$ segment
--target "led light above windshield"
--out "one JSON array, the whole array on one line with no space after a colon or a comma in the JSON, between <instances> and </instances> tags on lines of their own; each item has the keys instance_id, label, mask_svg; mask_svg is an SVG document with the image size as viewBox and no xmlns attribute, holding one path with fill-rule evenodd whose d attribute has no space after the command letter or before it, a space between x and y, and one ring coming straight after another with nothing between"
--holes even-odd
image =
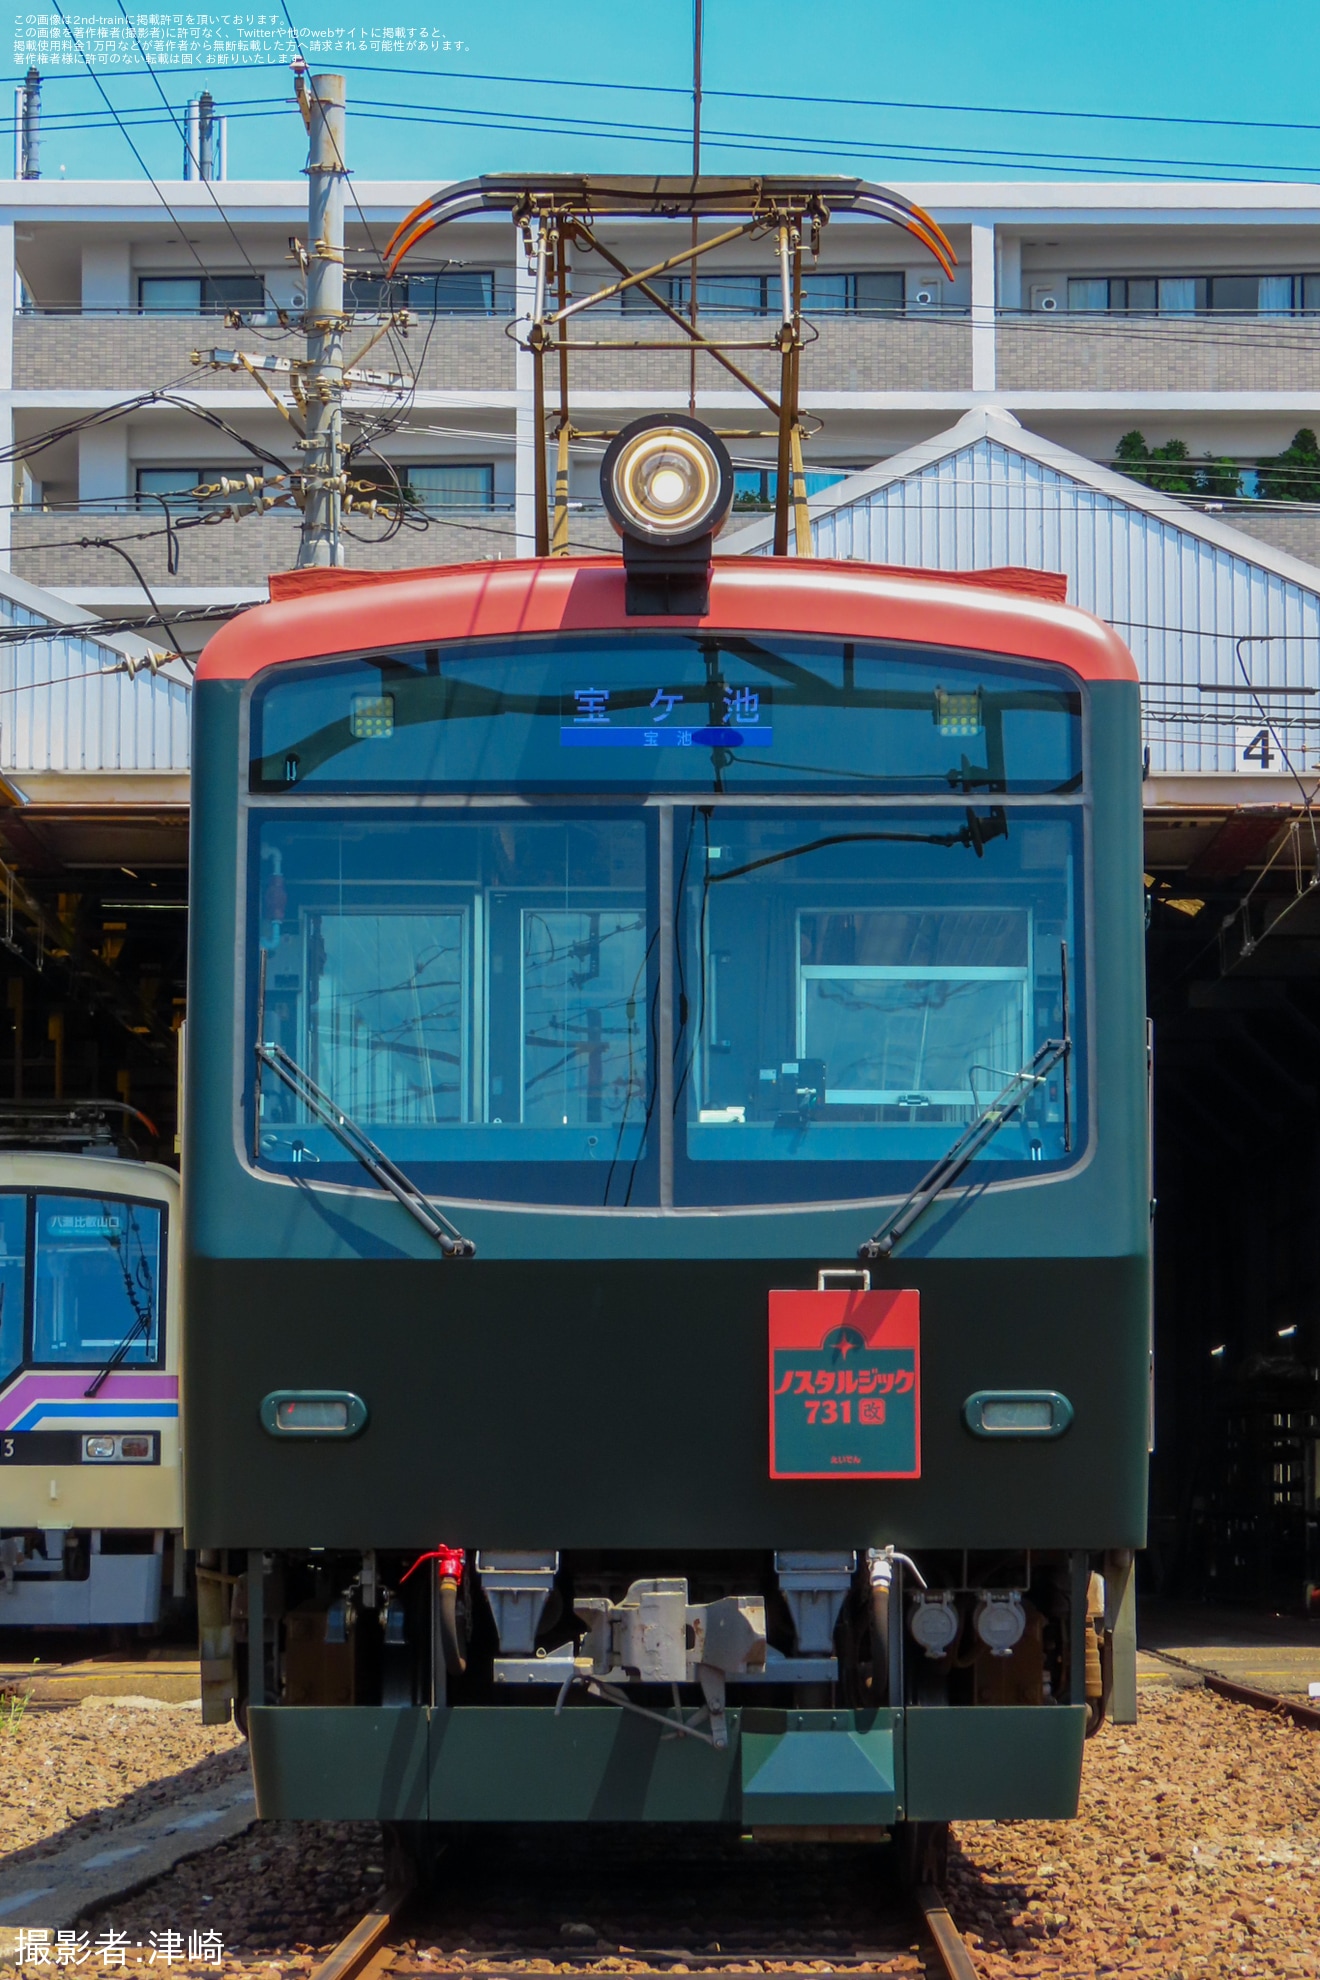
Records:
<instances>
[{"instance_id":1,"label":"led light above windshield","mask_svg":"<svg viewBox=\"0 0 1320 1980\"><path fill-rule=\"evenodd\" d=\"M353 694L350 704L350 731L355 739L384 739L392 736L394 729L394 696L386 694L379 695Z\"/></svg>"},{"instance_id":2,"label":"led light above windshield","mask_svg":"<svg viewBox=\"0 0 1320 1980\"><path fill-rule=\"evenodd\" d=\"M941 736L974 736L983 730L983 719L980 688L969 691L950 691L940 687L935 690L934 705L934 717Z\"/></svg>"}]
</instances>

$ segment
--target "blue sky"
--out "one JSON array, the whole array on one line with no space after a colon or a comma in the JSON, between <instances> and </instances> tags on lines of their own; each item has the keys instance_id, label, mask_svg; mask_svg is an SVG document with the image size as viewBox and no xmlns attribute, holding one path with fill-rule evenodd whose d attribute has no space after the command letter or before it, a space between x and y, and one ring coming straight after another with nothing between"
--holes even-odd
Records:
<instances>
[{"instance_id":1,"label":"blue sky","mask_svg":"<svg viewBox=\"0 0 1320 1980\"><path fill-rule=\"evenodd\" d=\"M813 167L893 181L974 178L1315 178L1320 176L1320 116L1313 85L1320 59L1320 8L1283 0L930 0L918 6L887 0L707 0L703 166L718 171ZM349 86L349 160L357 176L441 179L519 168L649 171L686 170L690 157L692 0L654 0L647 6L564 0L557 10L527 0L377 1L289 0L314 68L343 69ZM110 109L78 60L50 0L4 7L6 74L34 59L43 70L43 177L139 178L144 171L112 113L121 116L148 170L160 179L180 177L181 140L169 115L207 86L228 116L231 177L291 176L303 160L303 136L283 64L289 38L279 0L242 13L167 14L124 0L163 84L165 104L132 45L116 0L59 0L110 98ZM12 155L10 97L5 98L5 161Z\"/></svg>"}]
</instances>

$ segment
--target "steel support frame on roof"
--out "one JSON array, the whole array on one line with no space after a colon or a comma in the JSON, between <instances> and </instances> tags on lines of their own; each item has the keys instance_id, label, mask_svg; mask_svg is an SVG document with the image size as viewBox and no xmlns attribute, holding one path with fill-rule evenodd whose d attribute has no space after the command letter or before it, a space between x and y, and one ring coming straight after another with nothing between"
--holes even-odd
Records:
<instances>
[{"instance_id":1,"label":"steel support frame on roof","mask_svg":"<svg viewBox=\"0 0 1320 1980\"><path fill-rule=\"evenodd\" d=\"M951 276L955 258L947 238L932 217L898 194L860 179L839 177L663 178L495 175L446 188L406 216L385 248L391 274L414 245L440 225L478 211L506 211L520 233L534 285L530 322L519 342L533 362L535 554L568 555L569 444L581 435L572 427L569 404L569 351L687 350L706 353L764 406L776 423L777 451L773 555L788 555L791 505L796 555L811 556L800 412L800 360L806 337L802 314L802 258L805 251L818 258L823 228L834 211L861 213L900 226L922 244ZM780 280L780 323L769 338L711 338L699 329L695 267L691 275L691 309L686 318L652 285L658 277L745 237L774 237ZM601 218L692 220L692 245L636 272L599 240L594 225ZM570 339L569 320L630 290L635 290L683 333L682 339ZM575 246L599 256L620 278L584 297L568 299L568 251ZM755 349L779 354L779 399L772 397L728 354ZM557 455L552 519L547 453L546 357L557 359L558 403L554 427ZM731 220L735 223L701 243L694 236L701 218Z\"/></svg>"}]
</instances>

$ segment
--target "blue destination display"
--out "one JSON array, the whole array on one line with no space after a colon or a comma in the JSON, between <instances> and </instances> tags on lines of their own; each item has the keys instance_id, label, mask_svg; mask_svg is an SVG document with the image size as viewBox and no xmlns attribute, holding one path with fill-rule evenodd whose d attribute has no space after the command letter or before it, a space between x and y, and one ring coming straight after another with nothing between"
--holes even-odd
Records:
<instances>
[{"instance_id":1,"label":"blue destination display","mask_svg":"<svg viewBox=\"0 0 1320 1980\"><path fill-rule=\"evenodd\" d=\"M595 726L565 727L560 728L560 747L616 748L659 747L771 747L774 733L771 728L743 730L718 727L687 729Z\"/></svg>"}]
</instances>

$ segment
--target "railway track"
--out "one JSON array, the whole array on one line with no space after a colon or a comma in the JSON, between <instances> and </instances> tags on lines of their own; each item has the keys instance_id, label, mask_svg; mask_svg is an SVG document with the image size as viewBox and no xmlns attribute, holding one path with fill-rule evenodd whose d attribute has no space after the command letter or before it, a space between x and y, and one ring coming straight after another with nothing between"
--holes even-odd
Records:
<instances>
[{"instance_id":1,"label":"railway track","mask_svg":"<svg viewBox=\"0 0 1320 1980\"><path fill-rule=\"evenodd\" d=\"M434 1883L424 1889L400 1885L383 1892L317 1970L312 1980L418 1980L425 1976L460 1974L467 1980L526 1980L529 1973L569 1975L625 1974L636 1980L691 1974L820 1972L925 1976L925 1980L977 1980L977 1970L935 1886L905 1892L889 1880L873 1845L772 1844L693 1837L559 1835L529 1838L504 1834L465 1838L447 1850Z\"/></svg>"},{"instance_id":2,"label":"railway track","mask_svg":"<svg viewBox=\"0 0 1320 1980\"><path fill-rule=\"evenodd\" d=\"M1278 1717L1283 1717L1306 1729L1320 1731L1320 1708L1303 1700L1245 1684L1206 1667L1162 1650L1145 1649L1144 1653L1172 1667L1196 1675L1207 1689L1234 1702L1245 1704Z\"/></svg>"}]
</instances>

